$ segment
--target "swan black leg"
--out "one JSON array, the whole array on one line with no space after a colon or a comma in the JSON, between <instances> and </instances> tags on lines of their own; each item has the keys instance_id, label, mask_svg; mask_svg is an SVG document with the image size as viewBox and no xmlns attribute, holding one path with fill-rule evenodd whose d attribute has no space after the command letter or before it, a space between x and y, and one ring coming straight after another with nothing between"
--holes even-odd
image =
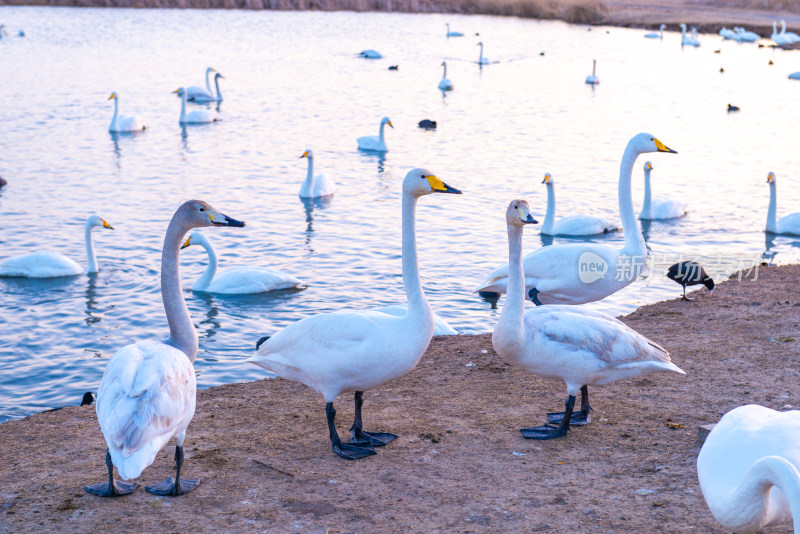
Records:
<instances>
[{"instance_id":1,"label":"swan black leg","mask_svg":"<svg viewBox=\"0 0 800 534\"><path fill-rule=\"evenodd\" d=\"M565 403L565 412L560 425L556 426L547 424L537 427L525 429L521 429L523 436L528 439L533 439L542 440L553 439L565 436L569 430L570 420L574 407L575 397L570 395Z\"/></svg>"},{"instance_id":2,"label":"swan black leg","mask_svg":"<svg viewBox=\"0 0 800 534\"><path fill-rule=\"evenodd\" d=\"M145 489L152 494L164 496L178 496L189 492L196 488L200 483L200 479L181 479L181 470L184 458L183 446L176 446L175 456L174 457L176 464L176 476L174 482L171 477L153 486L146 486Z\"/></svg>"},{"instance_id":3,"label":"swan black leg","mask_svg":"<svg viewBox=\"0 0 800 534\"><path fill-rule=\"evenodd\" d=\"M532 288L529 292L528 294L530 299L536 306L540 306L544 304L538 299L538 295L539 291L535 288Z\"/></svg>"},{"instance_id":4,"label":"swan black leg","mask_svg":"<svg viewBox=\"0 0 800 534\"><path fill-rule=\"evenodd\" d=\"M326 415L329 428L329 433L333 451L343 458L352 460L361 458L372 455L377 454L369 442L345 443L340 440L335 425L335 411L333 407L333 402L326 403Z\"/></svg>"},{"instance_id":5,"label":"swan black leg","mask_svg":"<svg viewBox=\"0 0 800 534\"><path fill-rule=\"evenodd\" d=\"M570 426L582 426L590 423L590 411L592 410L589 404L588 395L588 387L585 385L581 387L581 408L579 412L573 413L570 419ZM560 424L564 416L565 412L548 413L548 422L555 424Z\"/></svg>"},{"instance_id":6,"label":"swan black leg","mask_svg":"<svg viewBox=\"0 0 800 534\"><path fill-rule=\"evenodd\" d=\"M351 433L351 443L360 443L365 441L370 443L374 447L385 446L399 436L389 433L380 433L366 432L362 430L362 418L363 392L357 391L354 393L355 409L355 416L353 425L350 429Z\"/></svg>"},{"instance_id":7,"label":"swan black leg","mask_svg":"<svg viewBox=\"0 0 800 534\"><path fill-rule=\"evenodd\" d=\"M113 476L113 465L111 459L110 453L107 448L106 463L108 470L108 481L106 482L84 486L85 491L91 494L104 497L116 497L126 495L133 493L138 486L138 483L130 483L119 481L114 481Z\"/></svg>"},{"instance_id":8,"label":"swan black leg","mask_svg":"<svg viewBox=\"0 0 800 534\"><path fill-rule=\"evenodd\" d=\"M683 293L682 300L690 301L694 301L695 300L694 298L690 298L686 296L686 287L687 286L683 285Z\"/></svg>"}]
</instances>

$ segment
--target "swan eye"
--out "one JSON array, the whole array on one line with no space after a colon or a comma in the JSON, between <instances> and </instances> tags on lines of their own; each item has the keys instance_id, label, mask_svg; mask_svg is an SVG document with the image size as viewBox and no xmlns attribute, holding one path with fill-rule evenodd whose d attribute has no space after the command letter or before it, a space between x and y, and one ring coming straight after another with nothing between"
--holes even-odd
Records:
<instances>
[{"instance_id":1,"label":"swan eye","mask_svg":"<svg viewBox=\"0 0 800 534\"><path fill-rule=\"evenodd\" d=\"M519 206L517 205L514 206L515 209L519 209Z\"/></svg>"},{"instance_id":2,"label":"swan eye","mask_svg":"<svg viewBox=\"0 0 800 534\"><path fill-rule=\"evenodd\" d=\"M201 212L203 212L206 210L203 208L199 208L200 213Z\"/></svg>"}]
</instances>

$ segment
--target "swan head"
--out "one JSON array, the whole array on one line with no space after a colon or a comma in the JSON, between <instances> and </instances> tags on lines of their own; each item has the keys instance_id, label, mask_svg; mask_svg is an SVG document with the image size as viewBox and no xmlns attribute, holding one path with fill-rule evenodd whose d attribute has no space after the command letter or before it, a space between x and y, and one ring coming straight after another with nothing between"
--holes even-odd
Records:
<instances>
[{"instance_id":1,"label":"swan head","mask_svg":"<svg viewBox=\"0 0 800 534\"><path fill-rule=\"evenodd\" d=\"M208 67L206 71L206 73L207 75L211 73L212 72L217 72L214 68L210 67Z\"/></svg>"},{"instance_id":2,"label":"swan head","mask_svg":"<svg viewBox=\"0 0 800 534\"><path fill-rule=\"evenodd\" d=\"M529 224L536 224L539 222L532 217L527 201L520 199L515 199L509 205L506 214L506 220L508 225L520 227Z\"/></svg>"},{"instance_id":3,"label":"swan head","mask_svg":"<svg viewBox=\"0 0 800 534\"><path fill-rule=\"evenodd\" d=\"M686 25L685 23L681 23L680 26L684 32L686 29Z\"/></svg>"},{"instance_id":4,"label":"swan head","mask_svg":"<svg viewBox=\"0 0 800 534\"><path fill-rule=\"evenodd\" d=\"M647 133L640 133L633 137L629 143L629 145L639 153L659 152L670 153L677 153L677 151L671 149L664 145L662 142L652 135Z\"/></svg>"},{"instance_id":5,"label":"swan head","mask_svg":"<svg viewBox=\"0 0 800 534\"><path fill-rule=\"evenodd\" d=\"M444 60L441 64L441 66L446 67L446 63Z\"/></svg>"},{"instance_id":6,"label":"swan head","mask_svg":"<svg viewBox=\"0 0 800 534\"><path fill-rule=\"evenodd\" d=\"M769 172L767 178L767 182L768 184L772 184L775 183L776 176L775 176L774 172Z\"/></svg>"},{"instance_id":7,"label":"swan head","mask_svg":"<svg viewBox=\"0 0 800 534\"><path fill-rule=\"evenodd\" d=\"M220 78L225 79L224 75L220 74L222 73L217 72L217 74L215 76L215 80L220 79Z\"/></svg>"},{"instance_id":8,"label":"swan head","mask_svg":"<svg viewBox=\"0 0 800 534\"><path fill-rule=\"evenodd\" d=\"M666 30L666 25L662 23L660 26L660 30L663 31L665 28Z\"/></svg>"},{"instance_id":9,"label":"swan head","mask_svg":"<svg viewBox=\"0 0 800 534\"><path fill-rule=\"evenodd\" d=\"M542 183L543 184L554 183L552 180L552 175L549 173L545 173Z\"/></svg>"},{"instance_id":10,"label":"swan head","mask_svg":"<svg viewBox=\"0 0 800 534\"><path fill-rule=\"evenodd\" d=\"M306 158L313 159L313 151L310 149L306 149L302 155L301 154L300 158Z\"/></svg>"},{"instance_id":11,"label":"swan head","mask_svg":"<svg viewBox=\"0 0 800 534\"><path fill-rule=\"evenodd\" d=\"M116 92L112 92L108 99L109 100L114 99L118 99L118 96Z\"/></svg>"},{"instance_id":12,"label":"swan head","mask_svg":"<svg viewBox=\"0 0 800 534\"><path fill-rule=\"evenodd\" d=\"M644 168L645 172L650 171L653 169L653 166L651 162L650 161L646 161L644 165Z\"/></svg>"},{"instance_id":13,"label":"swan head","mask_svg":"<svg viewBox=\"0 0 800 534\"><path fill-rule=\"evenodd\" d=\"M389 117L383 117L381 121L381 126L385 124L386 124L391 127L394 128L394 127Z\"/></svg>"},{"instance_id":14,"label":"swan head","mask_svg":"<svg viewBox=\"0 0 800 534\"><path fill-rule=\"evenodd\" d=\"M403 192L418 197L433 193L442 193L461 194L461 191L451 187L446 184L433 173L424 168L417 168L408 172L403 182Z\"/></svg>"},{"instance_id":15,"label":"swan head","mask_svg":"<svg viewBox=\"0 0 800 534\"><path fill-rule=\"evenodd\" d=\"M101 227L112 230L114 229L106 220L101 217L97 215L91 215L86 222L87 227Z\"/></svg>"},{"instance_id":16,"label":"swan head","mask_svg":"<svg viewBox=\"0 0 800 534\"><path fill-rule=\"evenodd\" d=\"M187 228L193 228L215 226L244 227L246 223L231 218L223 214L205 202L198 200L188 200L176 211L176 216L180 216Z\"/></svg>"},{"instance_id":17,"label":"swan head","mask_svg":"<svg viewBox=\"0 0 800 534\"><path fill-rule=\"evenodd\" d=\"M181 247L181 250L188 247L192 245L198 245L202 246L211 245L207 238L202 232L198 231L192 231L184 243Z\"/></svg>"},{"instance_id":18,"label":"swan head","mask_svg":"<svg viewBox=\"0 0 800 534\"><path fill-rule=\"evenodd\" d=\"M177 94L177 96L182 97L185 91L183 87L182 87L171 92L174 94Z\"/></svg>"}]
</instances>

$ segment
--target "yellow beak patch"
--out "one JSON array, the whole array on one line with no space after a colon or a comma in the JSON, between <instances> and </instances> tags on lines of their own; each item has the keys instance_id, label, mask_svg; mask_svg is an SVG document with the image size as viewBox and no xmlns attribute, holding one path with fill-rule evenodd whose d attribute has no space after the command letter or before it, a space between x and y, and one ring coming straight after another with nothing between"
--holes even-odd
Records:
<instances>
[{"instance_id":1,"label":"yellow beak patch","mask_svg":"<svg viewBox=\"0 0 800 534\"><path fill-rule=\"evenodd\" d=\"M655 142L658 152L660 152L677 153L677 152L669 148L663 144L660 140L656 139L654 139L654 144Z\"/></svg>"},{"instance_id":2,"label":"yellow beak patch","mask_svg":"<svg viewBox=\"0 0 800 534\"><path fill-rule=\"evenodd\" d=\"M445 186L444 182L437 177L433 175L428 175L426 177L431 187L435 191L440 191L444 192L447 191L447 187Z\"/></svg>"},{"instance_id":3,"label":"yellow beak patch","mask_svg":"<svg viewBox=\"0 0 800 534\"><path fill-rule=\"evenodd\" d=\"M102 223L104 228L113 229L111 230L115 229L104 219L102 219Z\"/></svg>"}]
</instances>

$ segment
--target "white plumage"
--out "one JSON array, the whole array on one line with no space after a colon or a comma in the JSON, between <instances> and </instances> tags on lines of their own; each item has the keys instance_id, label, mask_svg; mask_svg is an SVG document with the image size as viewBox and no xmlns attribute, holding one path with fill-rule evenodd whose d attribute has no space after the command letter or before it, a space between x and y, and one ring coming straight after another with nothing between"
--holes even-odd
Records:
<instances>
[{"instance_id":1,"label":"white plumage","mask_svg":"<svg viewBox=\"0 0 800 534\"><path fill-rule=\"evenodd\" d=\"M194 110L188 113L186 111L187 100L186 91L184 88L180 88L173 92L182 97L182 104L179 122L181 125L202 124L212 123L219 120L213 113L207 110Z\"/></svg>"},{"instance_id":2,"label":"white plumage","mask_svg":"<svg viewBox=\"0 0 800 534\"><path fill-rule=\"evenodd\" d=\"M626 146L621 162L618 188L620 216L626 242L622 249L596 244L566 244L543 247L527 255L523 261L526 290L534 302L545 304L579 304L599 300L631 284L638 276L647 258L647 249L637 221L632 202L631 189L632 168L638 155L647 152L676 152L667 147L652 135L641 133L633 137ZM508 281L508 263L492 272L475 291L505 293Z\"/></svg>"},{"instance_id":3,"label":"white plumage","mask_svg":"<svg viewBox=\"0 0 800 534\"><path fill-rule=\"evenodd\" d=\"M446 35L446 37L457 37L464 36L462 32L455 31L451 31L450 28L450 24L446 23L447 30Z\"/></svg>"},{"instance_id":4,"label":"white plumage","mask_svg":"<svg viewBox=\"0 0 800 534\"><path fill-rule=\"evenodd\" d=\"M447 321L434 312L433 314L434 326L433 336L442 335L457 335L458 333ZM382 307L376 308L373 310L381 313L385 313L394 316L400 317L407 314L407 305L388 305Z\"/></svg>"},{"instance_id":5,"label":"white plumage","mask_svg":"<svg viewBox=\"0 0 800 534\"><path fill-rule=\"evenodd\" d=\"M314 157L312 149L306 149L300 158L308 158L308 164L306 177L301 186L299 193L300 198L316 198L329 196L335 194L335 182L325 174L314 175Z\"/></svg>"},{"instance_id":6,"label":"white plumage","mask_svg":"<svg viewBox=\"0 0 800 534\"><path fill-rule=\"evenodd\" d=\"M212 92L209 78L211 73L216 71L213 67L207 67L205 75L205 87L199 86L189 86L186 90L188 100L189 99L193 99L199 95L203 95L212 96Z\"/></svg>"},{"instance_id":7,"label":"white plumage","mask_svg":"<svg viewBox=\"0 0 800 534\"><path fill-rule=\"evenodd\" d=\"M777 219L777 208L776 177L774 173L769 172L767 182L770 187L770 198L767 218L766 231L775 234L783 234L800 236L800 212L796 212Z\"/></svg>"},{"instance_id":8,"label":"white plumage","mask_svg":"<svg viewBox=\"0 0 800 534\"><path fill-rule=\"evenodd\" d=\"M800 534L800 411L795 410L780 412L758 405L739 406L725 414L708 435L697 457L698 478L706 502L714 517L728 530L743 534L753 533L769 526L793 522L793 533Z\"/></svg>"},{"instance_id":9,"label":"white plumage","mask_svg":"<svg viewBox=\"0 0 800 534\"><path fill-rule=\"evenodd\" d=\"M781 22L781 36L786 39L787 39L790 44L796 43L800 41L800 35L792 32L786 32L786 22L782 18Z\"/></svg>"},{"instance_id":10,"label":"white plumage","mask_svg":"<svg viewBox=\"0 0 800 534\"><path fill-rule=\"evenodd\" d=\"M9 258L0 263L0 277L50 278L79 275L83 272L83 268L73 260L63 254L47 251L43 251ZM99 268L95 254L92 235L93 228L98 227L113 229L105 220L96 215L91 215L84 224L85 243L87 259L87 272L92 273L98 272Z\"/></svg>"},{"instance_id":11,"label":"white plumage","mask_svg":"<svg viewBox=\"0 0 800 534\"><path fill-rule=\"evenodd\" d=\"M388 151L384 136L384 128L386 124L393 128L391 121L388 117L383 117L380 123L378 136L365 136L357 138L358 149L363 150L380 152L384 152Z\"/></svg>"},{"instance_id":12,"label":"white plumage","mask_svg":"<svg viewBox=\"0 0 800 534\"><path fill-rule=\"evenodd\" d=\"M208 254L209 263L205 271L191 287L195 291L222 294L253 294L277 290L300 287L304 287L303 283L295 277L286 273L270 268L255 266L233 267L217 273L218 260L216 252L210 240L201 231L193 231L181 248L185 248L191 245L201 245Z\"/></svg>"},{"instance_id":13,"label":"white plumage","mask_svg":"<svg viewBox=\"0 0 800 534\"><path fill-rule=\"evenodd\" d=\"M665 219L678 218L686 215L686 206L679 201L666 199L664 200L652 200L651 183L650 179L653 167L651 162L647 161L644 165L645 187L644 199L642 209L640 213L639 218L643 220L661 220Z\"/></svg>"},{"instance_id":14,"label":"white plumage","mask_svg":"<svg viewBox=\"0 0 800 534\"><path fill-rule=\"evenodd\" d=\"M588 386L605 384L658 371L684 372L670 361L667 351L612 317L602 313L586 310L579 307L550 305L524 310L524 286L522 268L522 236L524 224L535 223L524 200L511 201L506 214L509 245L509 261L508 292L501 316L493 332L492 343L497 353L511 363L544 377L564 380L569 396L564 414L554 414L550 422L560 422L560 427L544 426L522 430L524 437L534 439L549 439L564 436L569 426L577 392L582 391L581 413L573 424L585 424L589 422Z\"/></svg>"},{"instance_id":15,"label":"white plumage","mask_svg":"<svg viewBox=\"0 0 800 534\"><path fill-rule=\"evenodd\" d=\"M361 51L359 54L360 57L368 59L380 59L383 57L382 54L377 51L373 49L368 49Z\"/></svg>"},{"instance_id":16,"label":"white plumage","mask_svg":"<svg viewBox=\"0 0 800 534\"><path fill-rule=\"evenodd\" d=\"M618 225L596 216L581 214L570 215L556 220L556 201L554 187L554 181L550 173L546 173L542 182L546 184L548 197L546 214L541 230L541 234L556 236L587 236L601 234L618 230Z\"/></svg>"},{"instance_id":17,"label":"white plumage","mask_svg":"<svg viewBox=\"0 0 800 534\"><path fill-rule=\"evenodd\" d=\"M655 38L662 39L663 39L663 32L666 27L666 25L661 23L660 27L659 32L654 32L645 34L644 38L657 39Z\"/></svg>"},{"instance_id":18,"label":"white plumage","mask_svg":"<svg viewBox=\"0 0 800 534\"><path fill-rule=\"evenodd\" d=\"M446 62L443 61L441 65L443 68L443 75L442 80L438 83L438 88L443 91L448 91L453 90L454 87L452 82L447 78L447 67Z\"/></svg>"},{"instance_id":19,"label":"white plumage","mask_svg":"<svg viewBox=\"0 0 800 534\"><path fill-rule=\"evenodd\" d=\"M429 344L434 331L433 313L424 294L419 276L415 231L415 214L417 198L432 193L459 193L425 169L412 169L403 180L402 211L402 269L404 286L408 300L408 312L400 318L374 310L358 311L346 310L307 317L282 329L262 344L255 355L249 361L284 378L300 382L320 393L325 399L331 443L334 452L347 459L355 459L374 454L373 446L384 445L397 437L392 434L374 434L361 431L361 393L405 374L414 368ZM339 438L335 425L333 402L340 393L355 391L356 415L351 443L343 443Z\"/></svg>"},{"instance_id":20,"label":"white plumage","mask_svg":"<svg viewBox=\"0 0 800 534\"><path fill-rule=\"evenodd\" d=\"M484 51L484 46L482 42L479 42L477 46L480 46L480 53L478 63L480 65L485 65L490 63L490 61L488 57L484 57L483 53Z\"/></svg>"},{"instance_id":21,"label":"white plumage","mask_svg":"<svg viewBox=\"0 0 800 534\"><path fill-rule=\"evenodd\" d=\"M223 99L219 85L219 79L225 77L220 73L216 73L214 77L214 81L216 94L212 93L209 91L198 91L202 88L196 87L194 92L187 90L187 100L199 103L222 102Z\"/></svg>"},{"instance_id":22,"label":"white plumage","mask_svg":"<svg viewBox=\"0 0 800 534\"><path fill-rule=\"evenodd\" d=\"M128 133L146 130L146 126L135 117L129 116L118 115L118 105L119 97L116 92L112 92L108 100L114 99L114 113L109 128L109 132L114 133Z\"/></svg>"},{"instance_id":23,"label":"white plumage","mask_svg":"<svg viewBox=\"0 0 800 534\"><path fill-rule=\"evenodd\" d=\"M691 36L686 34L686 24L682 22L681 26L682 30L681 38L681 42L682 46L690 46L699 47L701 43L697 40L694 28Z\"/></svg>"}]
</instances>

